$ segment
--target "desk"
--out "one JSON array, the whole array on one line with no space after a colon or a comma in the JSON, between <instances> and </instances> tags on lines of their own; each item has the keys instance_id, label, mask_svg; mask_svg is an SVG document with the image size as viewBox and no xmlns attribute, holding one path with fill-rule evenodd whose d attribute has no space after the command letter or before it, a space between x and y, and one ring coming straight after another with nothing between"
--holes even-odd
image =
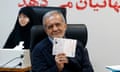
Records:
<instances>
[{"instance_id":1,"label":"desk","mask_svg":"<svg viewBox=\"0 0 120 72\"><path fill-rule=\"evenodd\" d=\"M31 70L31 66L30 55L29 50L23 49L25 50L20 50L6 49L0 49L0 72L25 72Z\"/></svg>"},{"instance_id":2,"label":"desk","mask_svg":"<svg viewBox=\"0 0 120 72\"><path fill-rule=\"evenodd\" d=\"M0 72L24 72L32 70L31 69L31 67L27 67L25 68L0 68Z\"/></svg>"}]
</instances>

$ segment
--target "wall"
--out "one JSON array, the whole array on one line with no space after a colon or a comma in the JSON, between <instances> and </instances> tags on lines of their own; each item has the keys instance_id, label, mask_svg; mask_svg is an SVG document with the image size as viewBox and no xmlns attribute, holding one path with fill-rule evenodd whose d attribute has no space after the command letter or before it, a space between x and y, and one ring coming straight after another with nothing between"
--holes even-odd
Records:
<instances>
[{"instance_id":1,"label":"wall","mask_svg":"<svg viewBox=\"0 0 120 72\"><path fill-rule=\"evenodd\" d=\"M88 31L88 42L87 46L89 53L91 61L95 70L95 72L108 72L107 68L106 70L105 67L107 65L113 65L120 64L120 57L117 55L120 55L120 35L119 30L120 32L120 23L119 18L120 20L120 15L119 8L117 8L117 3L116 5L116 10L112 7L109 5L110 1L110 0L105 0L106 1L106 5L104 1L104 0L90 0L93 1L91 4L95 5L93 6L88 5L90 4L89 0L85 0L87 1L86 7L85 5L86 4L82 3L80 5L80 0L49 0L48 5L49 6L61 6L59 5L65 4L69 1L71 1L73 5L71 8L67 7L67 19L68 23L73 23L78 24L82 23L87 25ZM16 17L20 7L18 7L18 3L22 3L24 1L22 0L2 0L0 3L0 40L0 47L1 49L6 40L9 34L13 28L16 20ZM81 10L78 10L76 7L76 3L79 3L80 6L85 7ZM119 0L111 0L112 1L112 5L114 5L115 7L115 1L120 5L120 1ZM99 5L95 7L96 2L97 3L99 3ZM42 0L38 0L40 4L41 2L42 4ZM27 2L30 0L26 0ZM100 5L102 6L104 7L100 7Z\"/></svg>"}]
</instances>

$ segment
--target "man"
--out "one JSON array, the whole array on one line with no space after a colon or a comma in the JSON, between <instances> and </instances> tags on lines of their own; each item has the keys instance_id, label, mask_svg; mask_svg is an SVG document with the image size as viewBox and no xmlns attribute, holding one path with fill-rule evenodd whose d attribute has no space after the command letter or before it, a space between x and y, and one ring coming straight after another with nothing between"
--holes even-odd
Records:
<instances>
[{"instance_id":1,"label":"man","mask_svg":"<svg viewBox=\"0 0 120 72\"><path fill-rule=\"evenodd\" d=\"M79 42L78 41L77 46L75 56L74 58L70 58L66 57L67 56L63 53L61 53L57 55L53 56L52 53L53 42L53 38L61 38L65 37L65 33L67 28L67 25L65 20L61 12L55 11L50 11L44 15L43 20L43 26L47 35L49 36L36 45L32 52L31 58L32 68L32 72L93 72L93 69L91 64L89 60L88 54L85 48L83 48L82 44Z\"/></svg>"}]
</instances>

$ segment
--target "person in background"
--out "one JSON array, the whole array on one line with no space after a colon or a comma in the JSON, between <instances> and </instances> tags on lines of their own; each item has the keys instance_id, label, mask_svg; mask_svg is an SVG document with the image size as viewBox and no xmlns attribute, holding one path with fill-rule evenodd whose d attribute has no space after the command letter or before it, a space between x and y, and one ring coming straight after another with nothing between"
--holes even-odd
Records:
<instances>
[{"instance_id":1,"label":"person in background","mask_svg":"<svg viewBox=\"0 0 120 72\"><path fill-rule=\"evenodd\" d=\"M29 48L30 40L30 30L33 25L34 20L33 22L34 18L33 20L33 12L31 8L29 7L24 7L22 8L21 8L18 14L15 26L13 30L9 36L3 48L13 48L21 42L19 41L23 41L24 43L24 48L27 49Z\"/></svg>"},{"instance_id":2,"label":"person in background","mask_svg":"<svg viewBox=\"0 0 120 72\"><path fill-rule=\"evenodd\" d=\"M88 54L87 49L83 47L83 45L78 41L77 43L75 57L73 58L68 57L63 53L61 53L57 55L52 55L53 42L53 38L61 38L65 37L65 33L67 28L67 25L65 20L61 12L54 10L52 11L50 11L45 14L43 18L43 26L45 31L48 36L48 37L39 42L33 49L32 53L31 54L31 60L32 68L32 72L94 72L93 69L93 68L90 62Z\"/></svg>"}]
</instances>

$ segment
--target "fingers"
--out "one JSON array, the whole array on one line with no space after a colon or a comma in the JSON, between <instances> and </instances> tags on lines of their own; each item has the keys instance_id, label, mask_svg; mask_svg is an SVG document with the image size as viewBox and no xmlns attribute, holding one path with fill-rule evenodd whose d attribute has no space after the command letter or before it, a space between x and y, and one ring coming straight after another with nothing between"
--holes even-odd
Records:
<instances>
[{"instance_id":1,"label":"fingers","mask_svg":"<svg viewBox=\"0 0 120 72\"><path fill-rule=\"evenodd\" d=\"M62 54L59 54L55 56L55 60L58 64L62 63L65 64L63 63L68 63L68 60L65 54L64 53L60 53Z\"/></svg>"},{"instance_id":2,"label":"fingers","mask_svg":"<svg viewBox=\"0 0 120 72\"><path fill-rule=\"evenodd\" d=\"M59 71L61 72L63 70L65 62L66 63L68 63L68 60L65 54L63 53L61 53L55 56L55 58L56 64L58 68Z\"/></svg>"}]
</instances>

